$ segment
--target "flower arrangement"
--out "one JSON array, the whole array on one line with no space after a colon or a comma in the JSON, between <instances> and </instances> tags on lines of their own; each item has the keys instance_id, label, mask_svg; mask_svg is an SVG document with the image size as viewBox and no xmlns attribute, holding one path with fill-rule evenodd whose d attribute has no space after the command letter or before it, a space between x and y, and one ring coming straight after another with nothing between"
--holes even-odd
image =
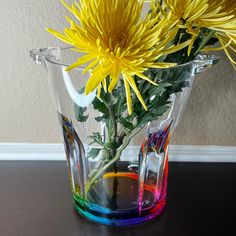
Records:
<instances>
[{"instance_id":1,"label":"flower arrangement","mask_svg":"<svg viewBox=\"0 0 236 236\"><path fill-rule=\"evenodd\" d=\"M102 161L90 175L85 188L85 196L102 173L112 165L116 168L115 164L130 141L145 125L157 119L169 109L169 99L171 94L179 92L187 85L184 68L180 68L179 74L173 74L171 70L164 73L159 69L168 68L191 61L202 51L224 50L232 64L236 65L236 2L228 0L153 0L149 1L139 0L81 0L70 5L64 1L61 2L75 18L66 17L71 26L65 28L64 33L60 33L52 29L46 29L55 37L72 46L71 50L84 54L65 70L70 71L82 65L86 65L83 72L90 75L85 87L80 92L88 94L96 90L97 95L92 104L93 108L101 113L95 118L97 122L103 122L107 130L108 135L104 138L100 133L95 132L90 138L91 142L96 144L96 148L91 148L88 154L88 158L95 158L98 154L102 154ZM75 112L78 122L86 122L87 118L85 114L86 108L75 105ZM149 6L149 11L142 17L144 5ZM218 42L221 46L215 46Z\"/></svg>"}]
</instances>

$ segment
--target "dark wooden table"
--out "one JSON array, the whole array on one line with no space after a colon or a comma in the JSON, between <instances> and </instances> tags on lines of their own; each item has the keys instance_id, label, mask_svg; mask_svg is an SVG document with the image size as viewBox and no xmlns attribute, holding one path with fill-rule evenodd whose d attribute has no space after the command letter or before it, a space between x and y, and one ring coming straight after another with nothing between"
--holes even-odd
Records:
<instances>
[{"instance_id":1,"label":"dark wooden table","mask_svg":"<svg viewBox=\"0 0 236 236\"><path fill-rule=\"evenodd\" d=\"M168 236L190 236L199 235L213 236L217 235L228 236L236 236L236 164L184 163L170 163L169 181L167 205L165 211L160 218L144 224L127 228L121 228L109 227L93 223L83 219L73 210L72 202L72 198L68 181L67 171L65 162L3 162L0 162L0 236L119 236L147 236L151 235Z\"/></svg>"}]
</instances>

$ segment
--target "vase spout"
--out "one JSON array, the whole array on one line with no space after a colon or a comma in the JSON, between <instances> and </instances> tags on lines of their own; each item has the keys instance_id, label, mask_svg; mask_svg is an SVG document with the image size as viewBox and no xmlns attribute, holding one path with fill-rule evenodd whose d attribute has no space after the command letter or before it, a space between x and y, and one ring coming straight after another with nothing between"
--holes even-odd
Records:
<instances>
[{"instance_id":1,"label":"vase spout","mask_svg":"<svg viewBox=\"0 0 236 236\"><path fill-rule=\"evenodd\" d=\"M30 50L30 54L31 58L35 61L35 63L39 65L43 65L46 66L45 59L60 61L61 59L61 52L60 48L56 47L50 47L46 48L34 49Z\"/></svg>"},{"instance_id":2,"label":"vase spout","mask_svg":"<svg viewBox=\"0 0 236 236\"><path fill-rule=\"evenodd\" d=\"M205 54L201 54L197 56L194 61L194 67L193 74L196 75L212 67L219 62L219 57L215 55Z\"/></svg>"}]
</instances>

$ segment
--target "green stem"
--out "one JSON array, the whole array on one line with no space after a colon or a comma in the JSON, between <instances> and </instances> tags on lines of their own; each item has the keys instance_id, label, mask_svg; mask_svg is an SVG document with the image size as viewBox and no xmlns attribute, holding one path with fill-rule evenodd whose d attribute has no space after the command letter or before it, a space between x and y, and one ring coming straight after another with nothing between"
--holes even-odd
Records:
<instances>
[{"instance_id":1,"label":"green stem","mask_svg":"<svg viewBox=\"0 0 236 236\"><path fill-rule=\"evenodd\" d=\"M98 170L96 174L89 180L87 182L85 186L85 197L87 197L87 195L91 187L96 181L100 176L101 175L111 166L117 161L118 161L121 156L122 152L128 145L132 137L136 135L139 131L141 131L143 127L135 129L125 137L122 145L117 149L115 157L108 162L108 163Z\"/></svg>"},{"instance_id":2,"label":"green stem","mask_svg":"<svg viewBox=\"0 0 236 236\"><path fill-rule=\"evenodd\" d=\"M107 126L108 130L108 143L114 146L115 147L111 148L112 151L111 156L114 156L115 154L116 146L113 145L116 143L117 131L117 125L113 109L114 108L107 103L107 102L100 98L100 100L104 103L107 108L109 112L110 118L109 116L108 128Z\"/></svg>"},{"instance_id":3,"label":"green stem","mask_svg":"<svg viewBox=\"0 0 236 236\"><path fill-rule=\"evenodd\" d=\"M199 47L194 54L195 56L202 50L212 37L214 35L215 31L213 30L211 30L207 36L206 39L205 37L203 41L202 39L201 45L200 43Z\"/></svg>"},{"instance_id":4,"label":"green stem","mask_svg":"<svg viewBox=\"0 0 236 236\"><path fill-rule=\"evenodd\" d=\"M118 118L120 118L121 112L121 107L124 105L125 97L122 97L119 102L117 114L118 114Z\"/></svg>"}]
</instances>

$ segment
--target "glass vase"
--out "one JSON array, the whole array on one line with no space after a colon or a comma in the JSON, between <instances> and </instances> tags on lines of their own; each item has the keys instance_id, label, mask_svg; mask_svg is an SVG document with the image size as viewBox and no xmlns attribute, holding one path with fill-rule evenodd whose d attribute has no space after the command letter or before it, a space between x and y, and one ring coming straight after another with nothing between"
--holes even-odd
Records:
<instances>
[{"instance_id":1,"label":"glass vase","mask_svg":"<svg viewBox=\"0 0 236 236\"><path fill-rule=\"evenodd\" d=\"M68 48L44 48L30 52L33 59L39 64L44 65L47 71L50 85L57 108L58 116L62 131L75 209L83 216L93 221L108 225L123 226L137 224L147 221L161 214L166 203L168 171L168 151L171 134L177 125L180 119L189 97L194 80L195 75L216 63L217 58L209 55L200 55L194 61L167 69L153 70L154 75L171 82L171 89L168 95L168 109L161 113L158 119L135 128L129 133L125 133L124 128L129 125L124 119L122 127L118 121L108 117L109 125L102 120L98 109L94 108L93 100L97 99L95 91L86 96L83 90L90 73L82 74L83 68L77 68L69 73L64 69L75 60L79 55ZM118 143L116 148L109 146L113 138ZM125 109L110 105L110 109ZM155 105L157 110L160 109L161 103ZM98 143L102 143L105 148L101 149ZM96 141L91 143L91 137Z\"/></svg>"}]
</instances>

